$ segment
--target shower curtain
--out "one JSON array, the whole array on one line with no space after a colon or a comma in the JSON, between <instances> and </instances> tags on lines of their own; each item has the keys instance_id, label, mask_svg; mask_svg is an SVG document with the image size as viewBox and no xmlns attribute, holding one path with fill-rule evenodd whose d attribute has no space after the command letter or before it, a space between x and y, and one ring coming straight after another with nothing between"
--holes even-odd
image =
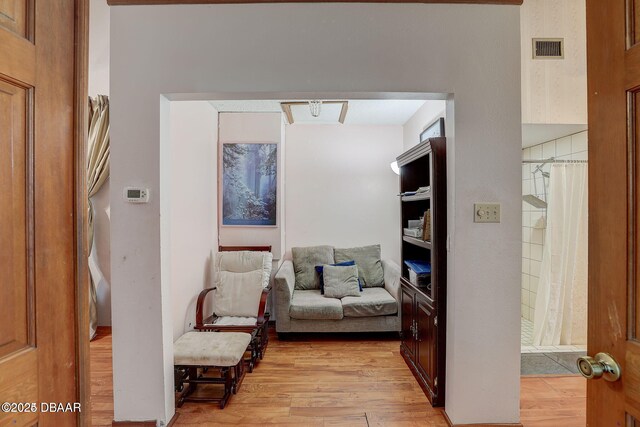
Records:
<instances>
[{"instance_id":1,"label":"shower curtain","mask_svg":"<svg viewBox=\"0 0 640 427\"><path fill-rule=\"evenodd\" d=\"M534 330L533 345L541 346L586 344L587 314L587 251L588 233L587 164L553 164L550 171L547 216L547 225L534 316Z\"/></svg>"}]
</instances>

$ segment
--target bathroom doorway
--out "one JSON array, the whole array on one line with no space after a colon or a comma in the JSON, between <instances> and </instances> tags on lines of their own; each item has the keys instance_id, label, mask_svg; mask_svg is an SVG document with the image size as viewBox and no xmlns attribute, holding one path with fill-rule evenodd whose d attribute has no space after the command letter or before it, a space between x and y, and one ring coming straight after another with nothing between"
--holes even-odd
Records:
<instances>
[{"instance_id":1,"label":"bathroom doorway","mask_svg":"<svg viewBox=\"0 0 640 427\"><path fill-rule=\"evenodd\" d=\"M523 227L521 302L521 347L522 357L521 374L526 375L549 374L578 374L576 359L586 353L587 307L587 244L588 240L587 223L588 206L587 191L587 166L588 162L587 129L523 149L522 173Z\"/></svg>"}]
</instances>

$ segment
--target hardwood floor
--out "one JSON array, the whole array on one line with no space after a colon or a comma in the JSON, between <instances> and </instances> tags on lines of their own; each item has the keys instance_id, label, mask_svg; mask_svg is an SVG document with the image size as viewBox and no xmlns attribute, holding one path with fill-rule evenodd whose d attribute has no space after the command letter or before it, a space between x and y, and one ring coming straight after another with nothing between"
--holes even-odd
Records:
<instances>
[{"instance_id":1,"label":"hardwood floor","mask_svg":"<svg viewBox=\"0 0 640 427\"><path fill-rule=\"evenodd\" d=\"M432 408L399 354L399 341L391 338L355 340L339 336L281 341L274 335L271 340L265 357L253 372L247 375L238 394L233 396L224 411L212 404L187 403L178 410L174 426L202 425L211 426L249 425L334 426L447 426L439 409ZM524 427L582 427L586 425L585 415L586 385L582 377L522 377L521 416ZM97 337L91 344L91 357L92 417L94 426L110 426L113 416L112 368L111 361L111 336L109 328L99 328Z\"/></svg>"}]
</instances>

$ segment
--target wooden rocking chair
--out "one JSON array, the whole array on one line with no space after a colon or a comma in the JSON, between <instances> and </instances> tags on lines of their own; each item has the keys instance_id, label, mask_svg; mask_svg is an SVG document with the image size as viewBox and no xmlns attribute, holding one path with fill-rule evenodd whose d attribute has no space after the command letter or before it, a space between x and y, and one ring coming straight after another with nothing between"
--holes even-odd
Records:
<instances>
[{"instance_id":1,"label":"wooden rocking chair","mask_svg":"<svg viewBox=\"0 0 640 427\"><path fill-rule=\"evenodd\" d=\"M214 332L243 332L250 333L252 337L248 350L250 354L245 360L249 372L253 371L254 366L263 358L269 341L267 328L270 314L266 312L267 299L271 289L270 280L272 261L271 246L246 246L240 247L220 246L215 258L215 286L201 291L197 301L195 330ZM213 291L212 308L205 307L206 296ZM205 309L211 314L205 317Z\"/></svg>"}]
</instances>

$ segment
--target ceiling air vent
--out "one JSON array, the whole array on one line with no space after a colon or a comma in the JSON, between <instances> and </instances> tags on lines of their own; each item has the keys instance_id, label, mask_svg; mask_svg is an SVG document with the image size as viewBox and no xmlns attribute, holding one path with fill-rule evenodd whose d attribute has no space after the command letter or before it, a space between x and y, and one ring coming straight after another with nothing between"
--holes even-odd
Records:
<instances>
[{"instance_id":1,"label":"ceiling air vent","mask_svg":"<svg viewBox=\"0 0 640 427\"><path fill-rule=\"evenodd\" d=\"M564 59L564 43L562 38L533 38L533 59Z\"/></svg>"}]
</instances>

